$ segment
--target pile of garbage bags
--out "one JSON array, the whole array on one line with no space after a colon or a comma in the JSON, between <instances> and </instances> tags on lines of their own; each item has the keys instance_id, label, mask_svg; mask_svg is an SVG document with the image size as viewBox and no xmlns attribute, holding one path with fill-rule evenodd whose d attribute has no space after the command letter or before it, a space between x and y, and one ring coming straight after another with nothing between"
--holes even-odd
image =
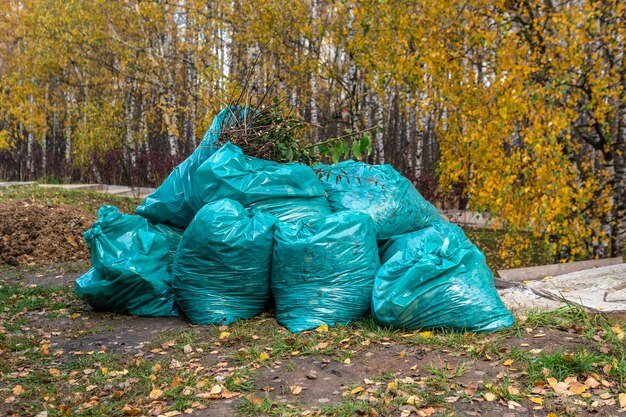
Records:
<instances>
[{"instance_id":1,"label":"pile of garbage bags","mask_svg":"<svg viewBox=\"0 0 626 417\"><path fill-rule=\"evenodd\" d=\"M93 268L76 281L76 293L96 310L144 316L174 316L182 314L192 323L227 325L237 320L251 318L274 307L278 322L295 333L324 325L347 324L369 315L380 325L405 329L447 329L488 333L512 325L514 319L499 298L483 255L458 227L442 219L434 206L424 199L410 182L388 165L375 166L353 161L311 167L297 163L278 163L248 156L232 143L217 147L220 131L241 116L244 110L230 107L219 113L196 152L174 169L162 185L143 201L134 215L121 214L115 207L103 206L94 225L84 235L91 252Z\"/></svg>"}]
</instances>

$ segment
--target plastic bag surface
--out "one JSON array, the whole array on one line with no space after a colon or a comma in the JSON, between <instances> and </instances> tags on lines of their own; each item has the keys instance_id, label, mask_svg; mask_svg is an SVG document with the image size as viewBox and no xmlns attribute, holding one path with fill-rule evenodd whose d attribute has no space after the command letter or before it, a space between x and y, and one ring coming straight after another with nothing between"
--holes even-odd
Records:
<instances>
[{"instance_id":1,"label":"plastic bag surface","mask_svg":"<svg viewBox=\"0 0 626 417\"><path fill-rule=\"evenodd\" d=\"M437 209L425 199L421 195L409 180L402 176L389 165L369 165L362 162L344 161L333 165L320 165L314 166L320 175L320 179L327 194L330 205L333 212L348 210L366 213L372 218L376 227L377 239L382 240L388 239L393 236L421 229L432 224L440 219Z\"/></svg>"},{"instance_id":2,"label":"plastic bag surface","mask_svg":"<svg viewBox=\"0 0 626 417\"><path fill-rule=\"evenodd\" d=\"M115 206L103 206L98 212L98 219L90 229L83 234L90 249L93 269L78 279L76 283L77 294L95 309L142 316L176 316L178 312L174 305L174 298L171 285L170 263L168 259L169 247L167 240L162 234L156 233L151 229L147 220L139 216L121 214Z\"/></svg>"},{"instance_id":3,"label":"plastic bag surface","mask_svg":"<svg viewBox=\"0 0 626 417\"><path fill-rule=\"evenodd\" d=\"M380 265L373 223L367 214L344 211L305 222L289 223L279 223L274 234L274 248L272 266L272 292L275 302L277 320L291 331L296 332L312 329L324 324L345 324L358 319L369 312L374 277Z\"/></svg>"},{"instance_id":4,"label":"plastic bag surface","mask_svg":"<svg viewBox=\"0 0 626 417\"><path fill-rule=\"evenodd\" d=\"M442 328L478 332L490 332L511 326L515 320L503 304L493 284L493 276L480 250L472 244L459 227L448 222L438 222L427 228L411 233L393 237L383 249L382 258L383 263L375 279L372 301L372 313L375 320L383 325L406 329L419 329Z\"/></svg>"},{"instance_id":5,"label":"plastic bag surface","mask_svg":"<svg viewBox=\"0 0 626 417\"><path fill-rule=\"evenodd\" d=\"M190 156L177 166L156 190L144 199L140 206L136 208L136 213L156 223L164 223L185 229L191 221L199 208L193 209L189 203L198 191L194 187L195 183L193 180L195 172L218 148L218 142L219 134L228 126L233 125L250 111L245 107L230 106L222 110L214 119L200 144Z\"/></svg>"},{"instance_id":6,"label":"plastic bag surface","mask_svg":"<svg viewBox=\"0 0 626 417\"><path fill-rule=\"evenodd\" d=\"M184 234L179 247L173 268L175 297L178 304L183 312L193 324L229 324L239 319L251 318L262 313L270 297L270 265L272 254L272 238L274 225L276 218L268 214L259 212L251 214L236 201L224 199L206 205L197 214Z\"/></svg>"},{"instance_id":7,"label":"plastic bag surface","mask_svg":"<svg viewBox=\"0 0 626 417\"><path fill-rule=\"evenodd\" d=\"M326 215L332 213L323 188L314 171L308 166L297 163L279 163L260 159L244 155L240 148L230 143L226 143L215 154L199 167L194 178L196 193L190 205L196 209L212 201L227 198L238 201L247 209L261 210L271 214L283 221L294 221Z\"/></svg>"}]
</instances>

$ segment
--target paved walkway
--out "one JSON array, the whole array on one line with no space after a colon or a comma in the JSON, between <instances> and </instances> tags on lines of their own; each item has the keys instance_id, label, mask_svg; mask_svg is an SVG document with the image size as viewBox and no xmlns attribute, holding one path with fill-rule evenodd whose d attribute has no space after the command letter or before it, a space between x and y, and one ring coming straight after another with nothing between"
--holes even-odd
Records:
<instances>
[{"instance_id":1,"label":"paved walkway","mask_svg":"<svg viewBox=\"0 0 626 417\"><path fill-rule=\"evenodd\" d=\"M130 187L118 185L98 184L38 184L39 187L50 188L55 187L70 190L97 191L120 196L125 196L143 198L153 192L156 189L147 187ZM8 182L0 182L0 187L33 185L38 183L32 181L28 182L10 181Z\"/></svg>"}]
</instances>

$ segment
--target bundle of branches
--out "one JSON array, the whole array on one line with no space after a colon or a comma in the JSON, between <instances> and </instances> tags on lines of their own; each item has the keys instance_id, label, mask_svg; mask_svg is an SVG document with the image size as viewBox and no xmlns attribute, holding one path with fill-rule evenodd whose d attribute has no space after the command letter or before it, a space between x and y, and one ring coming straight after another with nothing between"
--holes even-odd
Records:
<instances>
[{"instance_id":1,"label":"bundle of branches","mask_svg":"<svg viewBox=\"0 0 626 417\"><path fill-rule=\"evenodd\" d=\"M259 105L231 106L233 113L230 122L224 128L219 137L219 144L221 145L229 141L242 149L245 154L259 158L281 162L298 161L308 163L313 163L312 148L307 140L306 131L308 125L298 116L294 115L292 110L283 111L279 100L274 99L270 102Z\"/></svg>"}]
</instances>

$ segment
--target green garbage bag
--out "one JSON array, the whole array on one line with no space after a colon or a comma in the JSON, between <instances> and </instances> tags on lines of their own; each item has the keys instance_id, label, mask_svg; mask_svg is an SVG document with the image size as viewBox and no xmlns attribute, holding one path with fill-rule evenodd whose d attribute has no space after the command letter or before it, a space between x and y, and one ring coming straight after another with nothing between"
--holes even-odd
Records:
<instances>
[{"instance_id":1,"label":"green garbage bag","mask_svg":"<svg viewBox=\"0 0 626 417\"><path fill-rule=\"evenodd\" d=\"M315 166L333 212L348 210L366 213L372 218L376 227L377 239L382 240L388 239L393 236L417 230L430 225L440 219L437 209L421 196L410 181L402 176L389 165L369 165L361 162L349 161L345 161L332 165L325 165L319 164Z\"/></svg>"},{"instance_id":2,"label":"green garbage bag","mask_svg":"<svg viewBox=\"0 0 626 417\"><path fill-rule=\"evenodd\" d=\"M383 263L375 279L372 301L372 313L375 320L383 325L405 329L420 329L441 328L464 331L481 332L491 332L511 326L515 320L501 301L493 283L493 277L482 253L465 235L461 228L448 222L439 222L415 232L393 237L383 249L382 258Z\"/></svg>"},{"instance_id":3,"label":"green garbage bag","mask_svg":"<svg viewBox=\"0 0 626 417\"><path fill-rule=\"evenodd\" d=\"M152 230L147 220L139 216L121 214L115 206L103 206L98 212L98 219L90 229L83 234L90 249L93 269L78 279L75 288L79 297L88 303L96 310L144 316L177 316L178 312L174 305L174 299L171 283L170 264L168 260L169 247L166 237Z\"/></svg>"},{"instance_id":4,"label":"green garbage bag","mask_svg":"<svg viewBox=\"0 0 626 417\"><path fill-rule=\"evenodd\" d=\"M315 328L321 325L347 324L369 313L374 277L380 265L373 221L366 214L344 211L305 222L287 223L277 223L274 239L271 282L276 309L277 320L292 332L298 332Z\"/></svg>"},{"instance_id":5,"label":"green garbage bag","mask_svg":"<svg viewBox=\"0 0 626 417\"><path fill-rule=\"evenodd\" d=\"M270 265L272 254L272 239L274 224L277 218L265 213L257 212L250 214L236 201L224 199L206 205L196 215L183 236L173 267L175 299L182 311L193 324L229 324L239 319L251 318L263 312L270 297Z\"/></svg>"},{"instance_id":6,"label":"green garbage bag","mask_svg":"<svg viewBox=\"0 0 626 417\"><path fill-rule=\"evenodd\" d=\"M261 210L274 215L281 221L294 221L317 217L332 213L323 189L314 171L306 165L297 163L279 163L247 156L237 146L228 142L197 169L194 177L196 192L189 206L199 210L204 204L224 198L229 198L239 202L247 209Z\"/></svg>"},{"instance_id":7,"label":"green garbage bag","mask_svg":"<svg viewBox=\"0 0 626 417\"><path fill-rule=\"evenodd\" d=\"M183 235L184 231L185 230L174 227L169 226L165 224L159 223L154 223L150 222L149 225L150 230L154 232L162 235L166 239L168 246L168 254L167 258L170 265L172 264L175 258L178 247Z\"/></svg>"},{"instance_id":8,"label":"green garbage bag","mask_svg":"<svg viewBox=\"0 0 626 417\"><path fill-rule=\"evenodd\" d=\"M250 109L240 106L230 106L222 110L214 119L211 126L205 135L201 143L189 157L176 167L158 188L148 196L144 200L136 209L136 213L156 223L164 223L185 229L193 218L199 208L194 210L189 205L189 201L197 193L193 179L196 169L212 155L218 147L219 134L228 126L238 123L237 119L241 120Z\"/></svg>"}]
</instances>

